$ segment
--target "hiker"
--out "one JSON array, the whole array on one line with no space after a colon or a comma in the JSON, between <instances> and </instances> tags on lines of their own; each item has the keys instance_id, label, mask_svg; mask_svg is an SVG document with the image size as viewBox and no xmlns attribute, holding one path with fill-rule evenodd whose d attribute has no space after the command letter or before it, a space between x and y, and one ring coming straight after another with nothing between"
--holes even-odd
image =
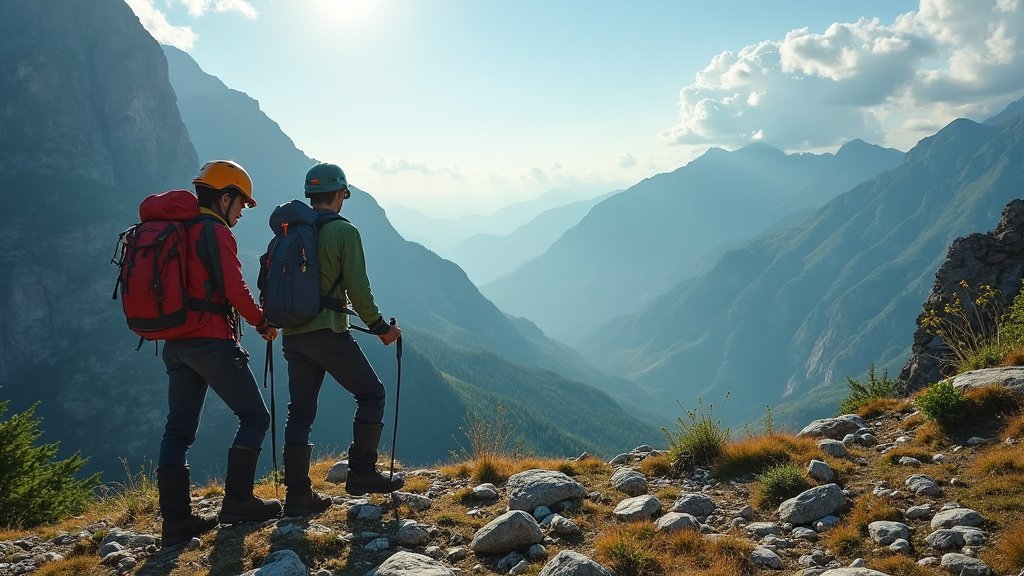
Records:
<instances>
[{"instance_id":1,"label":"hiker","mask_svg":"<svg viewBox=\"0 0 1024 576\"><path fill-rule=\"evenodd\" d=\"M330 497L313 491L308 474L312 449L309 439L312 425L316 415L319 391L327 372L354 396L357 405L353 422L353 440L348 450L349 462L346 490L349 494L388 493L400 489L404 483L401 477L386 478L376 470L385 404L385 388L349 331L349 315L324 306L315 318L303 324L283 329L283 353L288 365L290 399L285 428L284 460L286 492L284 514L290 516L306 515L325 511L331 504ZM351 301L352 307L371 332L379 337L385 346L402 337L400 327L386 322L375 304L366 271L361 237L357 228L338 215L350 193L344 171L335 164L319 163L308 170L303 189L320 222L317 245L320 270L320 291L322 296Z\"/></svg>"},{"instance_id":2,"label":"hiker","mask_svg":"<svg viewBox=\"0 0 1024 576\"><path fill-rule=\"evenodd\" d=\"M244 208L256 207L250 177L240 165L231 161L217 160L206 163L193 181L199 205L199 222L212 222L213 242L206 241L203 225L189 225L187 246L188 296L191 301L200 300L200 305L189 309L183 329L163 346L163 358L168 374L168 415L160 450L157 474L160 510L163 517L162 546L168 546L184 542L218 525L218 518L212 515L195 515L190 508L190 478L185 455L194 441L208 388L212 388L239 419L239 425L228 453L224 495L219 521L223 523L266 520L280 516L281 504L278 500L263 500L253 495L254 478L261 447L270 423L270 416L248 364L249 354L240 344L240 316L268 342L277 337L277 330L269 325L260 306L256 303L242 275L235 237L229 229L238 222ZM220 263L209 268L221 278L212 277L208 271L211 249ZM210 284L223 287L221 292L210 295Z\"/></svg>"}]
</instances>

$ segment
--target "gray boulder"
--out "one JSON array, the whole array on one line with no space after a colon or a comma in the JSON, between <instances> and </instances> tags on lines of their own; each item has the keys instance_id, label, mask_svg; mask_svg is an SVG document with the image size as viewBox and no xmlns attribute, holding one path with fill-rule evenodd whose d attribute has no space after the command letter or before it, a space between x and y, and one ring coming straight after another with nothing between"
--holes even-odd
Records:
<instances>
[{"instance_id":1,"label":"gray boulder","mask_svg":"<svg viewBox=\"0 0 1024 576\"><path fill-rule=\"evenodd\" d=\"M618 519L624 521L648 520L661 511L662 504L654 495L643 495L622 500L613 511L613 515Z\"/></svg>"},{"instance_id":2,"label":"gray boulder","mask_svg":"<svg viewBox=\"0 0 1024 576\"><path fill-rule=\"evenodd\" d=\"M539 469L532 469L513 475L506 483L510 510L519 510L532 511L539 506L549 506L564 500L585 498L588 493L583 486L562 472Z\"/></svg>"},{"instance_id":3,"label":"gray boulder","mask_svg":"<svg viewBox=\"0 0 1024 576\"><path fill-rule=\"evenodd\" d=\"M828 418L816 420L812 422L799 432L797 436L805 436L834 439L839 440L844 438L848 434L853 434L864 428L868 427L868 423L857 415L849 414L833 418Z\"/></svg>"},{"instance_id":4,"label":"gray boulder","mask_svg":"<svg viewBox=\"0 0 1024 576\"><path fill-rule=\"evenodd\" d=\"M510 510L492 521L477 531L470 544L470 548L477 553L502 553L509 552L521 547L526 547L543 541L543 532L534 518L529 514L520 510Z\"/></svg>"},{"instance_id":5,"label":"gray boulder","mask_svg":"<svg viewBox=\"0 0 1024 576\"><path fill-rule=\"evenodd\" d=\"M942 550L961 549L965 544L964 535L958 531L950 529L939 529L929 534L925 539L928 546L933 549Z\"/></svg>"},{"instance_id":6,"label":"gray boulder","mask_svg":"<svg viewBox=\"0 0 1024 576\"><path fill-rule=\"evenodd\" d=\"M687 513L699 518L704 518L711 514L716 508L716 505L712 499L704 494L696 493L683 493L676 501L673 505L670 510L676 512Z\"/></svg>"},{"instance_id":7,"label":"gray boulder","mask_svg":"<svg viewBox=\"0 0 1024 576\"><path fill-rule=\"evenodd\" d=\"M985 522L985 518L977 512L968 508L954 508L952 509L939 511L931 519L931 526L932 530L937 530L941 528L950 528L957 526L979 527Z\"/></svg>"},{"instance_id":8,"label":"gray boulder","mask_svg":"<svg viewBox=\"0 0 1024 576\"><path fill-rule=\"evenodd\" d=\"M751 554L750 559L755 565L765 567L776 570L780 570L784 568L784 564L780 556L772 550L763 546L756 546Z\"/></svg>"},{"instance_id":9,"label":"gray boulder","mask_svg":"<svg viewBox=\"0 0 1024 576\"><path fill-rule=\"evenodd\" d=\"M875 521L868 525L869 534L876 543L883 546L888 545L899 539L905 540L909 540L909 527L903 523L888 521Z\"/></svg>"},{"instance_id":10,"label":"gray boulder","mask_svg":"<svg viewBox=\"0 0 1024 576\"><path fill-rule=\"evenodd\" d=\"M932 496L934 497L942 495L942 490L935 481L929 476L916 474L911 476L905 481L905 485L908 490L917 495L926 496Z\"/></svg>"},{"instance_id":11,"label":"gray boulder","mask_svg":"<svg viewBox=\"0 0 1024 576\"><path fill-rule=\"evenodd\" d=\"M991 574L990 568L980 559L957 553L948 553L942 556L941 562L941 566L954 575L961 576L987 576Z\"/></svg>"},{"instance_id":12,"label":"gray boulder","mask_svg":"<svg viewBox=\"0 0 1024 576\"><path fill-rule=\"evenodd\" d=\"M829 515L845 506L845 496L839 486L835 484L827 484L806 490L797 496L785 501L779 506L778 511L781 521L796 524L805 524Z\"/></svg>"},{"instance_id":13,"label":"gray boulder","mask_svg":"<svg viewBox=\"0 0 1024 576\"><path fill-rule=\"evenodd\" d=\"M572 550L562 550L549 561L542 569L538 576L612 576L611 572L589 558Z\"/></svg>"},{"instance_id":14,"label":"gray boulder","mask_svg":"<svg viewBox=\"0 0 1024 576\"><path fill-rule=\"evenodd\" d=\"M808 466L807 471L808 476L820 482L829 483L835 479L835 473L831 467L825 462L818 460L811 460Z\"/></svg>"},{"instance_id":15,"label":"gray boulder","mask_svg":"<svg viewBox=\"0 0 1024 576\"><path fill-rule=\"evenodd\" d=\"M283 549L273 553L268 556L260 567L243 573L241 576L307 576L308 570L296 553L288 549Z\"/></svg>"},{"instance_id":16,"label":"gray boulder","mask_svg":"<svg viewBox=\"0 0 1024 576\"><path fill-rule=\"evenodd\" d=\"M1024 367L1018 366L1010 366L979 369L959 374L953 378L952 385L957 388L977 388L989 385L1000 385L1024 394Z\"/></svg>"},{"instance_id":17,"label":"gray boulder","mask_svg":"<svg viewBox=\"0 0 1024 576\"><path fill-rule=\"evenodd\" d=\"M622 467L615 471L611 477L611 483L613 488L630 496L639 496L648 493L648 485L645 476L634 468L626 467Z\"/></svg>"},{"instance_id":18,"label":"gray boulder","mask_svg":"<svg viewBox=\"0 0 1024 576\"><path fill-rule=\"evenodd\" d=\"M658 530L664 532L672 532L685 529L700 530L700 521L691 514L676 512L669 512L658 519L656 523Z\"/></svg>"},{"instance_id":19,"label":"gray boulder","mask_svg":"<svg viewBox=\"0 0 1024 576\"><path fill-rule=\"evenodd\" d=\"M438 561L423 555L406 551L399 551L388 558L379 566L367 572L364 576L455 576L454 572Z\"/></svg>"},{"instance_id":20,"label":"gray boulder","mask_svg":"<svg viewBox=\"0 0 1024 576\"><path fill-rule=\"evenodd\" d=\"M832 568L834 569L822 571L821 576L889 576L888 574L867 568Z\"/></svg>"},{"instance_id":21,"label":"gray boulder","mask_svg":"<svg viewBox=\"0 0 1024 576\"><path fill-rule=\"evenodd\" d=\"M848 456L848 450L845 444L840 440L827 438L819 441L818 446L821 451L826 454L834 457L841 458Z\"/></svg>"}]
</instances>

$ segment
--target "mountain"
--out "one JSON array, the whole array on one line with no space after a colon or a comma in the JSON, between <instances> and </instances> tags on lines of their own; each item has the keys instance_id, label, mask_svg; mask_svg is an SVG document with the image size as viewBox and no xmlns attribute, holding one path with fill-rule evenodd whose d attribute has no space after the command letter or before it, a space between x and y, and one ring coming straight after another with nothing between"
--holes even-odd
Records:
<instances>
[{"instance_id":1,"label":"mountain","mask_svg":"<svg viewBox=\"0 0 1024 576\"><path fill-rule=\"evenodd\" d=\"M568 229L578 224L593 206L616 192L612 192L599 197L575 202L546 210L522 226L505 235L489 234L477 234L460 242L450 249L449 255L467 274L476 285L487 283L512 270L524 262L541 254Z\"/></svg>"},{"instance_id":2,"label":"mountain","mask_svg":"<svg viewBox=\"0 0 1024 576\"><path fill-rule=\"evenodd\" d=\"M638 314L618 319L599 331L581 347L603 367L671 397L718 398L729 391L744 400L735 417L747 417L780 399L794 403L792 418L823 414L833 409L820 394L833 398L844 393L845 377L859 375L873 362L895 374L906 358L917 315L953 238L994 227L1004 206L1019 193L1024 182L1024 116L995 127L960 119L917 144L897 167L835 198L805 221L755 239L723 256L711 270L658 298Z\"/></svg>"},{"instance_id":3,"label":"mountain","mask_svg":"<svg viewBox=\"0 0 1024 576\"><path fill-rule=\"evenodd\" d=\"M45 419L45 441L63 441L62 452L81 450L97 464L118 470L117 454L154 453L160 436L151 432L163 424L166 378L162 370L152 370L152 349L133 353L137 340L126 328L118 303L110 301L116 273L108 264L119 232L136 220L139 201L147 195L190 180L198 168L198 158L177 109L161 49L122 1L62 2L59 8L31 0L6 1L0 26L0 106L5 118L0 124L0 227L11 241L0 256L0 311L5 319L0 341L0 392L16 411L40 400L38 414Z\"/></svg>"},{"instance_id":4,"label":"mountain","mask_svg":"<svg viewBox=\"0 0 1024 576\"><path fill-rule=\"evenodd\" d=\"M552 189L535 198L511 203L492 213L483 215L477 214L446 218L432 217L414 209L399 205L392 205L387 208L388 217L404 237L423 244L439 254L448 257L452 248L457 244L477 234L507 235L545 211L578 201L592 198L606 192L607 187L597 184L577 184Z\"/></svg>"},{"instance_id":5,"label":"mountain","mask_svg":"<svg viewBox=\"0 0 1024 576\"><path fill-rule=\"evenodd\" d=\"M409 448L402 456L422 463L449 453L469 405L478 409L483 403L473 392L489 386L487 396L496 402L527 407L525 431L545 429L537 415L542 412L523 382L528 380L568 389L589 384L620 395L630 387L593 369L581 356L512 321L479 293L460 268L420 245L401 238L371 194L354 187L342 213L360 228L375 296L384 314L396 316L407 331L406 348L422 356L418 369L404 372L417 386L403 398L421 409L419 415L401 417L403 429L421 445ZM271 206L301 196L301 182L307 168L316 162L295 147L294 142L260 110L258 102L207 74L184 52L165 46L172 84L179 94L179 108L201 157L234 157L252 173L259 208L235 229L241 249L251 255L249 273L256 273L255 254L264 249L271 233L265 222ZM654 426L628 416L602 392L603 401L593 403L598 420L622 420L624 433L648 438L656 434ZM449 360L468 353L485 354L477 364L506 375L501 386L488 385L481 373L469 373L469 362L449 364ZM385 382L393 381L393 348L384 349L372 340L365 348ZM537 441L542 436L533 432L525 440L541 451L571 446L565 430L545 433L546 442ZM350 400L343 391L335 400L341 414L351 413ZM608 445L576 444L576 450L607 450ZM634 414L645 414L637 404L635 391L627 402ZM454 380L469 385L455 391ZM338 436L336 428L319 438ZM357 175L350 171L349 178L357 182ZM344 159L325 159L340 162L344 168ZM428 337L434 342L425 348ZM544 377L534 375L540 369Z\"/></svg>"},{"instance_id":6,"label":"mountain","mask_svg":"<svg viewBox=\"0 0 1024 576\"><path fill-rule=\"evenodd\" d=\"M723 245L752 237L790 212L818 205L846 189L836 188L850 180L863 181L891 166L892 162L863 171L862 162L848 161L847 156L860 156L865 150L857 145L837 155L786 154L767 145L755 144L733 152L715 149L671 173L653 176L593 207L581 223L569 230L544 253L507 275L481 287L482 292L508 313L528 317L548 334L574 345L610 317L636 310L686 277L699 273L698 266L705 254ZM833 178L812 192L806 188L831 169ZM835 178L845 167L850 176Z\"/></svg>"},{"instance_id":7,"label":"mountain","mask_svg":"<svg viewBox=\"0 0 1024 576\"><path fill-rule=\"evenodd\" d=\"M0 163L0 226L13 240L0 257L6 272L0 279L0 305L6 328L0 339L0 394L16 413L37 402L45 442L62 442L62 452L81 451L89 460L88 471L104 471L109 479L154 457L161 438L166 408L166 370L149 343L136 352L137 339L125 326L119 303L111 300L115 271L109 263L120 231L137 221L138 202L146 195L173 187L188 187L202 160L219 157L237 158L253 173L258 208L247 212L235 230L250 281L270 234L265 221L274 204L296 196L305 170L313 163L249 97L204 74L181 52L163 51L121 0L63 3L59 12L38 2L18 0L5 4L0 29L0 105L5 115ZM438 461L455 448L467 410L482 411L504 401L519 417L525 442L541 451L612 451L579 432L580 423L617 422L624 436L652 440L657 427L627 414L611 398L583 383L593 378L612 388L616 382L532 329L530 335L481 296L457 266L398 236L370 195L356 189L345 213L361 226L383 312L401 318L406 328L399 457L410 463ZM238 422L211 394L190 459L196 478L221 472L227 440ZM339 385L324 390L314 437L321 448L341 449L347 442L353 400ZM532 408L530 398L548 389L565 389L593 404L576 420L555 421ZM397 374L395 351L370 338L363 345L393 399ZM444 373L419 348L443 350L452 355L490 351L472 369L490 371L487 375L451 367ZM266 360L265 344L247 329L243 341L251 350L250 368L258 373ZM287 390L284 361L275 370L278 428L282 425ZM567 377L542 368L544 364L560 367ZM389 403L389 426L394 418L395 402ZM179 99L170 80L181 85Z\"/></svg>"},{"instance_id":8,"label":"mountain","mask_svg":"<svg viewBox=\"0 0 1024 576\"><path fill-rule=\"evenodd\" d=\"M0 124L0 174L79 175L104 184L132 191L134 199L165 188L196 169L197 157L174 105L176 96L166 83L167 68L157 44L139 25L135 14L122 2L99 0L93 10L84 3L65 2L59 7L32 0L9 0L4 3L0 29L0 101L4 119Z\"/></svg>"}]
</instances>

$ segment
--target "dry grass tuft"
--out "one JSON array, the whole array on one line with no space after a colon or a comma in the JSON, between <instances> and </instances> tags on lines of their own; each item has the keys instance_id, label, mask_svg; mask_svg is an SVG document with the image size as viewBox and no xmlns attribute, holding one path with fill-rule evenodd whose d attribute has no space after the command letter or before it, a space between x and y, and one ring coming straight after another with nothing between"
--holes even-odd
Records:
<instances>
[{"instance_id":1,"label":"dry grass tuft","mask_svg":"<svg viewBox=\"0 0 1024 576\"><path fill-rule=\"evenodd\" d=\"M1019 366L1024 365L1024 346L1023 346L1010 350L1004 357L1002 363L1003 366Z\"/></svg>"},{"instance_id":2,"label":"dry grass tuft","mask_svg":"<svg viewBox=\"0 0 1024 576\"><path fill-rule=\"evenodd\" d=\"M1019 441L1024 441L1024 412L1009 419L1004 428L1003 433L1003 437L1008 438L1013 438Z\"/></svg>"},{"instance_id":3,"label":"dry grass tuft","mask_svg":"<svg viewBox=\"0 0 1024 576\"><path fill-rule=\"evenodd\" d=\"M901 446L891 450L885 454L885 460L891 464L896 464L900 458L906 456L914 458L925 464L932 462L933 452L925 449L911 446Z\"/></svg>"},{"instance_id":4,"label":"dry grass tuft","mask_svg":"<svg viewBox=\"0 0 1024 576\"><path fill-rule=\"evenodd\" d=\"M940 425L930 420L919 426L915 435L915 443L935 449L946 447L949 443L949 438L943 430Z\"/></svg>"},{"instance_id":5,"label":"dry grass tuft","mask_svg":"<svg viewBox=\"0 0 1024 576\"><path fill-rule=\"evenodd\" d=\"M906 399L902 398L876 398L859 406L856 413L863 418L873 418L890 413L908 413L914 411L914 407L912 403Z\"/></svg>"},{"instance_id":6,"label":"dry grass tuft","mask_svg":"<svg viewBox=\"0 0 1024 576\"><path fill-rule=\"evenodd\" d=\"M872 522L881 520L902 521L903 517L903 511L897 508L886 499L872 494L866 494L857 499L849 513L842 524L825 533L824 540L828 548L834 551L837 555L850 556L868 551L871 543L867 537L867 526Z\"/></svg>"},{"instance_id":7,"label":"dry grass tuft","mask_svg":"<svg viewBox=\"0 0 1024 576\"><path fill-rule=\"evenodd\" d=\"M994 545L983 556L984 561L999 574L1012 574L1018 570L1024 568L1024 526L1016 526L1010 528L1005 532L999 535Z\"/></svg>"},{"instance_id":8,"label":"dry grass tuft","mask_svg":"<svg viewBox=\"0 0 1024 576\"><path fill-rule=\"evenodd\" d=\"M555 458L496 456L491 456L485 459L462 462L440 467L440 473L448 475L463 478L469 477L478 483L488 482L497 485L504 483L511 475L531 469L537 469L558 470L570 476L576 476L583 470L603 469L603 465L598 467L595 463L584 460L586 464L582 466L579 462Z\"/></svg>"},{"instance_id":9,"label":"dry grass tuft","mask_svg":"<svg viewBox=\"0 0 1024 576\"><path fill-rule=\"evenodd\" d=\"M976 407L975 413L987 418L993 415L1003 415L1013 413L1020 410L1024 401L1021 395L1015 391L1002 385L992 384L974 388L970 388L965 391L966 396Z\"/></svg>"},{"instance_id":10,"label":"dry grass tuft","mask_svg":"<svg viewBox=\"0 0 1024 576\"><path fill-rule=\"evenodd\" d=\"M868 568L893 576L931 576L935 573L929 569L919 565L912 558L901 555L882 557L867 560L866 565Z\"/></svg>"},{"instance_id":11,"label":"dry grass tuft","mask_svg":"<svg viewBox=\"0 0 1024 576\"><path fill-rule=\"evenodd\" d=\"M33 573L38 576L84 576L104 573L106 569L99 564L100 557L96 556L73 556L68 558L50 563L43 566L37 571Z\"/></svg>"},{"instance_id":12,"label":"dry grass tuft","mask_svg":"<svg viewBox=\"0 0 1024 576\"><path fill-rule=\"evenodd\" d=\"M1024 475L1024 444L1008 448L995 448L979 456L972 465L973 477L980 478L992 475L1002 475L1009 474Z\"/></svg>"},{"instance_id":13,"label":"dry grass tuft","mask_svg":"<svg viewBox=\"0 0 1024 576\"><path fill-rule=\"evenodd\" d=\"M698 531L686 530L667 534L658 532L652 523L633 523L614 527L597 538L595 544L596 558L618 576L649 576L697 574L719 576L740 576L757 574L757 569L749 559L755 545L745 539L728 537L714 540L705 539Z\"/></svg>"},{"instance_id":14,"label":"dry grass tuft","mask_svg":"<svg viewBox=\"0 0 1024 576\"><path fill-rule=\"evenodd\" d=\"M672 467L670 459L667 455L657 455L648 457L638 463L635 467L648 477L669 477L672 473Z\"/></svg>"},{"instance_id":15,"label":"dry grass tuft","mask_svg":"<svg viewBox=\"0 0 1024 576\"><path fill-rule=\"evenodd\" d=\"M726 479L759 474L774 466L788 462L803 463L813 459L822 459L823 455L818 448L815 440L788 434L777 433L760 436L752 436L726 443L721 454L715 461L712 468L713 474L719 478Z\"/></svg>"},{"instance_id":16,"label":"dry grass tuft","mask_svg":"<svg viewBox=\"0 0 1024 576\"><path fill-rule=\"evenodd\" d=\"M407 476L404 478L405 482L402 491L411 493L422 494L427 492L432 484L429 478L422 476Z\"/></svg>"},{"instance_id":17,"label":"dry grass tuft","mask_svg":"<svg viewBox=\"0 0 1024 576\"><path fill-rule=\"evenodd\" d=\"M664 573L664 568L659 561L654 546L654 538L657 533L653 523L632 523L613 529L598 537L595 542L596 554L600 562L609 568L618 576L658 576Z\"/></svg>"}]
</instances>

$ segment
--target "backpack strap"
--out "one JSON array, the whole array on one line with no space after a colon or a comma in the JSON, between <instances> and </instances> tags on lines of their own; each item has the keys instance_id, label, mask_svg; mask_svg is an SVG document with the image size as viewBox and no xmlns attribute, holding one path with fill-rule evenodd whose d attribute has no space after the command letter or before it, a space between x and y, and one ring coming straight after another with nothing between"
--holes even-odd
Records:
<instances>
[{"instance_id":1,"label":"backpack strap","mask_svg":"<svg viewBox=\"0 0 1024 576\"><path fill-rule=\"evenodd\" d=\"M207 272L210 280L204 284L205 294L203 299L189 298L189 308L203 313L207 312L232 317L234 310L226 300L225 289L219 247L216 237L215 226L222 224L214 218L209 216L201 216L187 222L186 226L197 225L202 225L196 246L197 255ZM225 299L225 303L215 303L211 302L213 295L218 295Z\"/></svg>"}]
</instances>

